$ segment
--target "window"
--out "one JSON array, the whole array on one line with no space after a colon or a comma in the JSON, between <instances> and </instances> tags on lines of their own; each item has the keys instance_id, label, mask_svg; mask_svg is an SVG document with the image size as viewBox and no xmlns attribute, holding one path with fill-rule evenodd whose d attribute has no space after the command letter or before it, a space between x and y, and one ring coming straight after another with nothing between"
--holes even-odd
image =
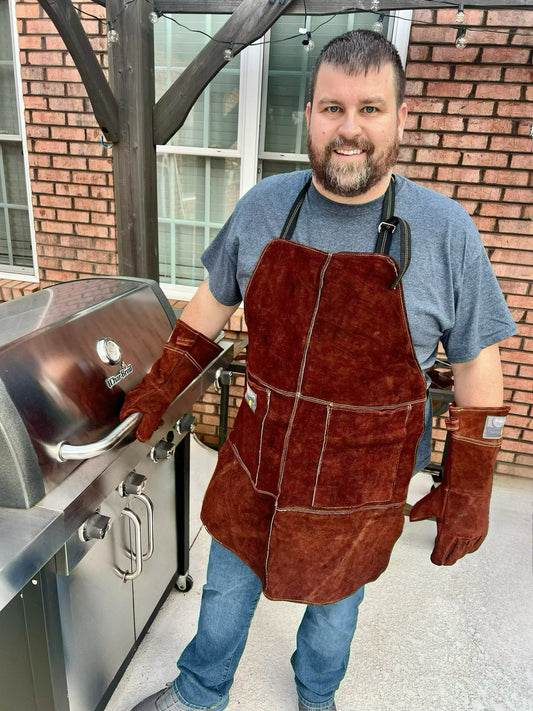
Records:
<instances>
[{"instance_id":1,"label":"window","mask_svg":"<svg viewBox=\"0 0 533 711\"><path fill-rule=\"evenodd\" d=\"M27 173L23 147L19 85L14 58L15 54L13 40L15 33L11 23L12 14L7 0L0 0L0 94L2 98L0 102L0 274L8 276L22 275L26 278L35 274L28 200Z\"/></svg>"},{"instance_id":2,"label":"window","mask_svg":"<svg viewBox=\"0 0 533 711\"><path fill-rule=\"evenodd\" d=\"M187 297L206 276L199 257L230 214L238 198L261 178L273 174L307 167L305 112L310 71L322 46L333 37L351 29L370 28L377 19L376 14L360 12L333 16L312 16L307 18L307 27L311 32L315 47L309 52L304 50L299 30L303 22L302 16L287 15L280 18L261 42L255 43L229 62L207 87L191 111L184 124L167 145L158 147L158 189L160 280L166 291L169 296ZM207 35L213 36L228 18L223 15L179 15L180 26L164 18L155 25L155 51L156 99L161 95L208 41ZM405 55L410 22L410 12L396 13L396 20L385 19L383 32L394 40L401 54Z\"/></svg>"}]
</instances>

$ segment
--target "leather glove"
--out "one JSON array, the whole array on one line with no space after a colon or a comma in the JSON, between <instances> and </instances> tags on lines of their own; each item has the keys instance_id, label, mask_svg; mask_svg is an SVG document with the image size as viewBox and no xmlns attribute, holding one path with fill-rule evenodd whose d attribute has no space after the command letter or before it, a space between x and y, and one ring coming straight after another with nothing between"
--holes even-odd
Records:
<instances>
[{"instance_id":1,"label":"leather glove","mask_svg":"<svg viewBox=\"0 0 533 711\"><path fill-rule=\"evenodd\" d=\"M448 438L443 461L442 483L414 505L410 512L410 521L416 521L435 516L437 523L437 534L431 560L435 565L451 565L467 553L475 551L481 544L487 533L493 467L501 444L501 433L509 407L505 406L489 408L473 407L459 407L451 405L446 423Z\"/></svg>"},{"instance_id":2,"label":"leather glove","mask_svg":"<svg viewBox=\"0 0 533 711\"><path fill-rule=\"evenodd\" d=\"M135 432L137 439L144 442L148 440L159 424L162 416L172 401L222 350L216 343L183 322L178 320L168 340L164 346L161 357L153 364L150 370L127 394L119 415L121 420L132 412L142 412L143 416Z\"/></svg>"}]
</instances>

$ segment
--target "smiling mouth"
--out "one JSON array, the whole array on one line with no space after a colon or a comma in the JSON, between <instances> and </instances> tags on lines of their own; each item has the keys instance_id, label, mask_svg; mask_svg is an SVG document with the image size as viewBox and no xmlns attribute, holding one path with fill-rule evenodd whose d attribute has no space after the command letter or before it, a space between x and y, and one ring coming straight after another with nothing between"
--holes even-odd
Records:
<instances>
[{"instance_id":1,"label":"smiling mouth","mask_svg":"<svg viewBox=\"0 0 533 711\"><path fill-rule=\"evenodd\" d=\"M345 156L349 156L360 155L364 153L365 151L361 149L342 149L338 148L340 149L334 149L334 153L338 155Z\"/></svg>"}]
</instances>

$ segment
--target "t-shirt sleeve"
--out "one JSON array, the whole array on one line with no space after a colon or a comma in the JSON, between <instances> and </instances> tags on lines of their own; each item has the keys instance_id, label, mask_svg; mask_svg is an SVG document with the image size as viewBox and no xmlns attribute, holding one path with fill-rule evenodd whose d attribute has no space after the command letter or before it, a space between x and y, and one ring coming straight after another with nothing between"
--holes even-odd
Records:
<instances>
[{"instance_id":1,"label":"t-shirt sleeve","mask_svg":"<svg viewBox=\"0 0 533 711\"><path fill-rule=\"evenodd\" d=\"M464 269L461 282L455 292L455 321L453 327L444 333L441 340L447 356L451 362L464 362L475 358L481 349L500 341L516 332L516 328L485 250L481 247L478 254Z\"/></svg>"},{"instance_id":2,"label":"t-shirt sleeve","mask_svg":"<svg viewBox=\"0 0 533 711\"><path fill-rule=\"evenodd\" d=\"M208 280L210 291L219 302L225 305L233 305L242 301L242 296L237 279L237 246L231 239L231 233L232 215L230 217L215 238L201 256L201 260L209 275Z\"/></svg>"}]
</instances>

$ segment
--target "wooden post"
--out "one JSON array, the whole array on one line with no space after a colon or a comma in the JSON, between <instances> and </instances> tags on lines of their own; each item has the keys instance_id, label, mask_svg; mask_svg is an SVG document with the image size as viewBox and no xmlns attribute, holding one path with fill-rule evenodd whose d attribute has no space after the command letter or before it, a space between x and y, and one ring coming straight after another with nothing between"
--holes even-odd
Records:
<instances>
[{"instance_id":1,"label":"wooden post","mask_svg":"<svg viewBox=\"0 0 533 711\"><path fill-rule=\"evenodd\" d=\"M119 141L113 147L113 167L116 211L117 243L119 271L121 275L159 279L157 216L156 152L153 137L153 126L152 113L155 100L153 27L148 18L151 7L147 2L124 3L120 0L110 0L107 4L107 17L109 25L119 33L118 41L109 45L110 83L118 106L119 126Z\"/></svg>"}]
</instances>

